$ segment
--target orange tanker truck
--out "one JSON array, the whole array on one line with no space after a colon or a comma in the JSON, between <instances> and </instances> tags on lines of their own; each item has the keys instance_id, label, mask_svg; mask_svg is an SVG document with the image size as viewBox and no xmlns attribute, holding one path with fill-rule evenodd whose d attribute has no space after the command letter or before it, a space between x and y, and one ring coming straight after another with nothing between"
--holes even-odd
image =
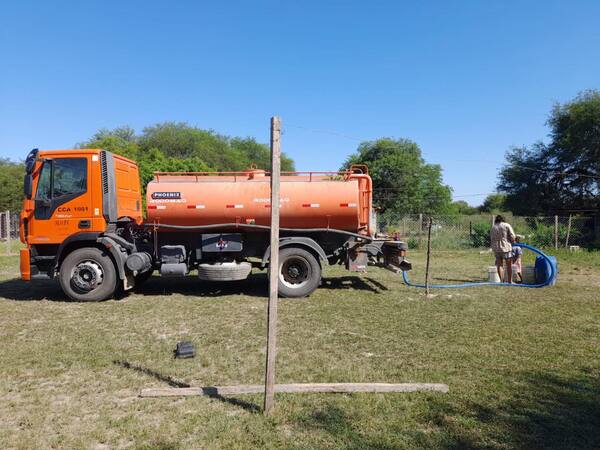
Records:
<instances>
[{"instance_id":1,"label":"orange tanker truck","mask_svg":"<svg viewBox=\"0 0 600 450\"><path fill-rule=\"evenodd\" d=\"M23 280L32 280L58 278L63 291L71 299L79 301L101 301L141 284L155 272L165 277L185 277L195 272L199 282L244 280L254 268L264 269L269 265L270 243L270 176L265 171L254 168L239 172L191 173L156 173L146 189L146 212L144 216L138 167L135 162L107 151L96 149L38 151L34 148L26 158L25 195L21 217L21 241L27 245L20 253L20 269ZM302 172L282 173L280 189L280 255L279 290L281 297L306 297L320 285L322 265L343 264L351 271L365 271L369 261L394 270L411 270L406 257L407 246L402 242L376 238L372 221L372 183L365 166L352 166L349 170L335 173Z\"/></svg>"}]
</instances>

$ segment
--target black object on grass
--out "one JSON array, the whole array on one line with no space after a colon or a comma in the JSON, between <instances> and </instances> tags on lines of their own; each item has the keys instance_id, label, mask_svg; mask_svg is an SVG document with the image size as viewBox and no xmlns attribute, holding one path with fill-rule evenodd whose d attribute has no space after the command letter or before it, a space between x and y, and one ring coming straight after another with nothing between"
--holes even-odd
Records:
<instances>
[{"instance_id":1,"label":"black object on grass","mask_svg":"<svg viewBox=\"0 0 600 450\"><path fill-rule=\"evenodd\" d=\"M195 355L195 350L191 341L182 341L177 343L176 348L174 352L176 358L184 359L187 358L193 358Z\"/></svg>"}]
</instances>

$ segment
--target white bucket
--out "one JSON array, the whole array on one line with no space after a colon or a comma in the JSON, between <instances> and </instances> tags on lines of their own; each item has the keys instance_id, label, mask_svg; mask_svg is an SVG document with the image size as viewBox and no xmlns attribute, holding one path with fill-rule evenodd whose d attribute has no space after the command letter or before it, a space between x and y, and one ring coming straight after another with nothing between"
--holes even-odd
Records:
<instances>
[{"instance_id":1,"label":"white bucket","mask_svg":"<svg viewBox=\"0 0 600 450\"><path fill-rule=\"evenodd\" d=\"M496 266L488 266L488 281L491 282L499 283L500 279Z\"/></svg>"}]
</instances>

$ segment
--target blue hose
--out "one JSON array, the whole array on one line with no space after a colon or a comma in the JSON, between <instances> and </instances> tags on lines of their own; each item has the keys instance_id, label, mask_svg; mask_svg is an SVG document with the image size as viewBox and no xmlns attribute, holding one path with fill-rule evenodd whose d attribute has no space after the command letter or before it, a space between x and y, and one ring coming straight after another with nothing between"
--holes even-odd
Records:
<instances>
[{"instance_id":1,"label":"blue hose","mask_svg":"<svg viewBox=\"0 0 600 450\"><path fill-rule=\"evenodd\" d=\"M433 288L460 288L482 286L508 286L512 287L541 288L550 285L554 280L556 276L556 271L555 266L548 256L538 249L526 244L518 243L512 245L527 249L535 253L544 258L550 268L550 272L546 280L541 283L535 284L521 284L502 282L469 282L461 284L431 285L428 287ZM402 274L405 284L412 287L422 288L426 288L426 284L417 284L411 282L406 271L403 271Z\"/></svg>"}]
</instances>

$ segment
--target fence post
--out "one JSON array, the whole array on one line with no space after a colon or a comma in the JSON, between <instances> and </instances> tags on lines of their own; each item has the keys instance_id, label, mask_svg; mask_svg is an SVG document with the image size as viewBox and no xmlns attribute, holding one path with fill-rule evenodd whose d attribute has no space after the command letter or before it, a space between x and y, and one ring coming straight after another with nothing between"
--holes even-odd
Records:
<instances>
[{"instance_id":1,"label":"fence post","mask_svg":"<svg viewBox=\"0 0 600 450\"><path fill-rule=\"evenodd\" d=\"M420 250L421 248L421 244L423 229L423 215L421 212L419 215L419 221L418 240L418 246Z\"/></svg>"},{"instance_id":2,"label":"fence post","mask_svg":"<svg viewBox=\"0 0 600 450\"><path fill-rule=\"evenodd\" d=\"M11 255L11 235L10 224L11 226L10 219L10 211L6 211L4 214L5 225L6 235L6 243L7 247L6 252L7 255Z\"/></svg>"},{"instance_id":3,"label":"fence post","mask_svg":"<svg viewBox=\"0 0 600 450\"><path fill-rule=\"evenodd\" d=\"M554 245L555 249L558 249L558 217L556 214L554 217Z\"/></svg>"},{"instance_id":4,"label":"fence post","mask_svg":"<svg viewBox=\"0 0 600 450\"><path fill-rule=\"evenodd\" d=\"M430 293L430 275L429 271L430 267L431 242L431 234L433 218L430 215L428 223L427 243L426 266L425 280L426 292L426 296L429 297Z\"/></svg>"},{"instance_id":5,"label":"fence post","mask_svg":"<svg viewBox=\"0 0 600 450\"><path fill-rule=\"evenodd\" d=\"M572 214L569 214L567 229L566 233L565 248L567 248L568 250L570 235L572 223Z\"/></svg>"}]
</instances>

